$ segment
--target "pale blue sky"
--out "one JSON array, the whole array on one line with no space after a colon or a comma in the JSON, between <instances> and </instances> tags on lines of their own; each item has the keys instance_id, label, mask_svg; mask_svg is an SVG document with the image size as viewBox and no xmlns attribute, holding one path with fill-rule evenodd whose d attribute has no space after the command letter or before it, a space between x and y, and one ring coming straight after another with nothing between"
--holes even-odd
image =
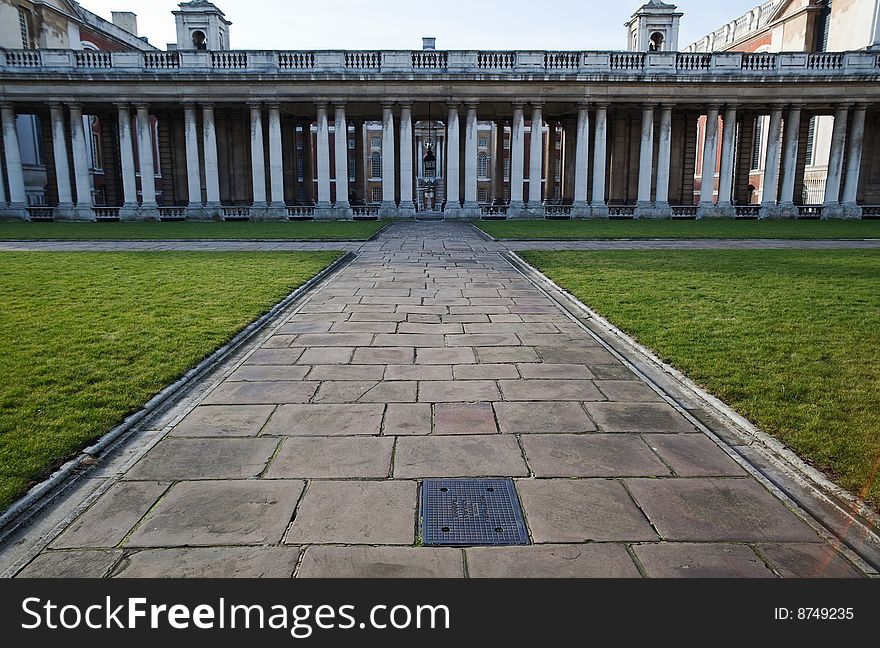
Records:
<instances>
[{"instance_id":1,"label":"pale blue sky","mask_svg":"<svg viewBox=\"0 0 880 648\"><path fill-rule=\"evenodd\" d=\"M519 49L600 50L625 48L624 23L644 0L552 0L540 4L530 0L439 0L433 3L397 0L216 0L215 4L222 9L233 23L231 31L233 49L419 49L422 36L436 36L438 49ZM109 19L111 11L133 11L138 14L141 36L148 36L152 44L161 47L176 40L172 11L179 3L172 0L80 0L84 7ZM761 0L727 0L723 4L701 0L680 0L677 4L683 14L680 44L682 48L709 32L760 4Z\"/></svg>"}]
</instances>

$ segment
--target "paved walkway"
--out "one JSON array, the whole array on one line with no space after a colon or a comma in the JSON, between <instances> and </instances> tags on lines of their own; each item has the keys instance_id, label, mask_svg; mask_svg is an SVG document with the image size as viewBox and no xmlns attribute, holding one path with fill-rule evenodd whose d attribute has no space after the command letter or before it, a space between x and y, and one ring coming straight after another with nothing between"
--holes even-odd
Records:
<instances>
[{"instance_id":1,"label":"paved walkway","mask_svg":"<svg viewBox=\"0 0 880 648\"><path fill-rule=\"evenodd\" d=\"M111 486L18 575L23 576L400 576L490 577L855 576L859 573L799 517L750 475L653 386L644 382L497 253L500 246L484 240L469 226L441 223L395 224L378 240L360 246L360 256L293 311L243 359L225 369L199 402L184 405L148 452L111 471ZM532 545L518 548L431 549L417 546L417 493L422 477L513 477L527 520Z\"/></svg>"}]
</instances>

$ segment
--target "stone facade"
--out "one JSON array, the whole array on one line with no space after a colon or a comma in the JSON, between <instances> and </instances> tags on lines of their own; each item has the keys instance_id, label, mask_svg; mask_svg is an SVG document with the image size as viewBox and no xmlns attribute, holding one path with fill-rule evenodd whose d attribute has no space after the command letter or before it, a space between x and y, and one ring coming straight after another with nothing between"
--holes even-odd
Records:
<instances>
[{"instance_id":1,"label":"stone facade","mask_svg":"<svg viewBox=\"0 0 880 648\"><path fill-rule=\"evenodd\" d=\"M4 173L1 215L7 218L104 219L171 219L404 218L430 214L452 218L503 217L615 217L811 216L857 216L876 213L880 198L877 133L880 55L870 52L830 53L740 53L492 51L271 51L197 50L94 52L10 48L0 52ZM822 210L803 204L806 126L812 116L836 116L829 161L829 181ZM16 115L39 115L49 206L27 208ZM768 115L770 136L758 153L775 169L774 191L765 191L761 207L751 204L748 183L757 116ZM89 145L103 152L106 206L96 205L89 186ZM425 200L425 143L431 138L438 167L431 201ZM717 190L703 197L692 170L710 174L718 169ZM101 131L97 140L84 131L82 115L95 117ZM697 122L707 114L717 127L698 133Z\"/></svg>"}]
</instances>

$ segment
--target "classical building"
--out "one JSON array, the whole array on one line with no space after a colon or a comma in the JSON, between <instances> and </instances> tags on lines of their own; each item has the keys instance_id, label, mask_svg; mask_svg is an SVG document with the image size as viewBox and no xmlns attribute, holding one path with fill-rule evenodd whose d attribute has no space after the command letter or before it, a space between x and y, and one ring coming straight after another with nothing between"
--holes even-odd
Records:
<instances>
[{"instance_id":1,"label":"classical building","mask_svg":"<svg viewBox=\"0 0 880 648\"><path fill-rule=\"evenodd\" d=\"M0 216L25 219L266 219L407 217L496 218L787 216L858 217L880 215L880 54L873 51L677 52L681 14L672 6L655 0L638 9L626 26L627 51L444 51L426 38L421 49L385 51L243 51L231 49L230 22L217 6L204 0L182 3L175 15L178 42L159 52L137 38L131 17L120 17L115 28L129 33L129 48L86 49L72 41L61 47L32 37L11 40L8 20L19 22L19 10L50 5L82 26L73 2L1 0L4 39L0 57L3 181L0 185ZM834 117L829 145L827 180L821 206L804 200L809 129L814 117ZM46 168L42 204L29 203L24 154L30 136ZM764 159L762 205L753 204L753 157ZM102 192L95 191L95 150L101 157ZM702 196L700 178L718 175L712 191ZM758 122L767 121L765 144L756 147ZM29 135L18 128L23 116L37 125Z\"/></svg>"},{"instance_id":2,"label":"classical building","mask_svg":"<svg viewBox=\"0 0 880 648\"><path fill-rule=\"evenodd\" d=\"M743 52L747 53L802 52L816 53L869 50L880 51L880 0L770 0L722 26L686 48L686 52ZM805 205L822 205L825 201L834 126L833 115L801 115L806 131L803 152L805 156L803 182L799 183L800 199ZM773 186L766 197L764 192L768 158L767 153L774 149L770 136L787 128L784 117L779 129L775 128L771 111L756 115L752 126L750 172L751 202L773 212ZM699 149L696 185L699 192L703 181L702 149ZM718 192L720 160L716 160L713 189ZM702 118L699 124L698 141L702 141L706 122ZM771 167L769 178L776 179L775 169ZM723 123L719 123L719 134L723 132ZM772 167L779 164L774 157Z\"/></svg>"}]
</instances>

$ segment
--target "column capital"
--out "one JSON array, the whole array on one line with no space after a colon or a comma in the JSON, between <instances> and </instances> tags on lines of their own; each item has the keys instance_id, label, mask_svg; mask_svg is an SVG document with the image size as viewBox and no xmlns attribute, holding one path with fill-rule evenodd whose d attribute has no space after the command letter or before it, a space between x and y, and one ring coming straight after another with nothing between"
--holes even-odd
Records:
<instances>
[{"instance_id":1,"label":"column capital","mask_svg":"<svg viewBox=\"0 0 880 648\"><path fill-rule=\"evenodd\" d=\"M393 110L396 104L395 102L391 101L386 101L381 103L381 106L383 110Z\"/></svg>"},{"instance_id":2,"label":"column capital","mask_svg":"<svg viewBox=\"0 0 880 648\"><path fill-rule=\"evenodd\" d=\"M318 110L324 109L325 111L328 107L330 102L323 100L319 101L315 101L315 105Z\"/></svg>"},{"instance_id":3,"label":"column capital","mask_svg":"<svg viewBox=\"0 0 880 648\"><path fill-rule=\"evenodd\" d=\"M333 103L334 110L346 110L347 105L346 102L342 101L338 101Z\"/></svg>"},{"instance_id":4,"label":"column capital","mask_svg":"<svg viewBox=\"0 0 880 648\"><path fill-rule=\"evenodd\" d=\"M15 106L13 103L9 102L4 102L0 103L0 109L7 111L15 111Z\"/></svg>"},{"instance_id":5,"label":"column capital","mask_svg":"<svg viewBox=\"0 0 880 648\"><path fill-rule=\"evenodd\" d=\"M397 103L401 109L407 109L411 110L413 105L413 101L402 101Z\"/></svg>"},{"instance_id":6,"label":"column capital","mask_svg":"<svg viewBox=\"0 0 880 648\"><path fill-rule=\"evenodd\" d=\"M586 101L582 101L577 103L577 106L578 110L589 110L591 106L590 102Z\"/></svg>"},{"instance_id":7,"label":"column capital","mask_svg":"<svg viewBox=\"0 0 880 648\"><path fill-rule=\"evenodd\" d=\"M470 110L471 109L475 110L477 109L479 105L479 101L473 100L469 100L464 102L465 107Z\"/></svg>"},{"instance_id":8,"label":"column capital","mask_svg":"<svg viewBox=\"0 0 880 648\"><path fill-rule=\"evenodd\" d=\"M516 102L511 104L512 109L513 111L518 110L524 110L525 104L524 102Z\"/></svg>"},{"instance_id":9,"label":"column capital","mask_svg":"<svg viewBox=\"0 0 880 648\"><path fill-rule=\"evenodd\" d=\"M82 112L83 108L83 103L73 102L72 103L68 103L67 106L70 111L77 111ZM138 106L139 110L140 106Z\"/></svg>"},{"instance_id":10,"label":"column capital","mask_svg":"<svg viewBox=\"0 0 880 648\"><path fill-rule=\"evenodd\" d=\"M660 105L661 110L672 110L675 108L675 104L671 102L661 102Z\"/></svg>"},{"instance_id":11,"label":"column capital","mask_svg":"<svg viewBox=\"0 0 880 648\"><path fill-rule=\"evenodd\" d=\"M47 104L51 111L52 110L59 110L63 109L64 106L62 102L58 101L51 101Z\"/></svg>"},{"instance_id":12,"label":"column capital","mask_svg":"<svg viewBox=\"0 0 880 648\"><path fill-rule=\"evenodd\" d=\"M282 105L278 102L270 102L272 103L267 103L265 104L266 108L272 111L280 111Z\"/></svg>"},{"instance_id":13,"label":"column capital","mask_svg":"<svg viewBox=\"0 0 880 648\"><path fill-rule=\"evenodd\" d=\"M597 102L595 103L595 107L596 109L607 110L610 106L610 102Z\"/></svg>"},{"instance_id":14,"label":"column capital","mask_svg":"<svg viewBox=\"0 0 880 648\"><path fill-rule=\"evenodd\" d=\"M706 105L706 107L707 111L711 112L712 111L720 112L721 108L722 108L722 104L716 103L711 103Z\"/></svg>"},{"instance_id":15,"label":"column capital","mask_svg":"<svg viewBox=\"0 0 880 648\"><path fill-rule=\"evenodd\" d=\"M543 102L530 102L529 104L533 110L537 109L539 110L543 110L544 104Z\"/></svg>"},{"instance_id":16,"label":"column capital","mask_svg":"<svg viewBox=\"0 0 880 648\"><path fill-rule=\"evenodd\" d=\"M263 102L259 101L249 101L245 104L252 110L256 109L261 110L262 110L263 106Z\"/></svg>"},{"instance_id":17,"label":"column capital","mask_svg":"<svg viewBox=\"0 0 880 648\"><path fill-rule=\"evenodd\" d=\"M458 102L447 102L446 105L449 112L454 111L458 112L461 104Z\"/></svg>"},{"instance_id":18,"label":"column capital","mask_svg":"<svg viewBox=\"0 0 880 648\"><path fill-rule=\"evenodd\" d=\"M868 104L864 102L857 102L853 105L853 109L856 110L862 111L866 111L868 107Z\"/></svg>"},{"instance_id":19,"label":"column capital","mask_svg":"<svg viewBox=\"0 0 880 648\"><path fill-rule=\"evenodd\" d=\"M200 102L199 104L203 110L213 110L216 106L216 104L212 103L204 103Z\"/></svg>"},{"instance_id":20,"label":"column capital","mask_svg":"<svg viewBox=\"0 0 880 648\"><path fill-rule=\"evenodd\" d=\"M136 109L139 111L143 110L148 111L149 111L150 107L151 106L147 103L140 102L140 103L135 104ZM79 106L82 107L81 103Z\"/></svg>"}]
</instances>

